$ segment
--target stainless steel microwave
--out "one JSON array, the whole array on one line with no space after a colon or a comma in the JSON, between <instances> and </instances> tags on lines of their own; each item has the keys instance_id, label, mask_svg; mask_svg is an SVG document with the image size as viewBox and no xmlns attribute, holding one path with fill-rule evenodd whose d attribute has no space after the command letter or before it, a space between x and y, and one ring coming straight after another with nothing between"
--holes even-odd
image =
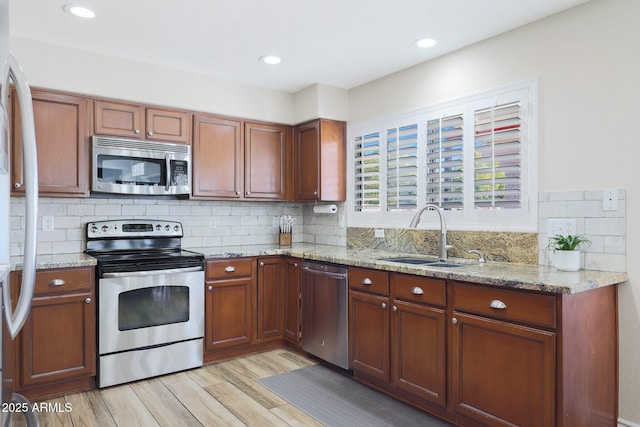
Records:
<instances>
[{"instance_id":1,"label":"stainless steel microwave","mask_svg":"<svg viewBox=\"0 0 640 427\"><path fill-rule=\"evenodd\" d=\"M92 181L91 188L92 192L140 195L177 195L190 194L191 188L191 149L190 145L106 137L92 136Z\"/></svg>"}]
</instances>

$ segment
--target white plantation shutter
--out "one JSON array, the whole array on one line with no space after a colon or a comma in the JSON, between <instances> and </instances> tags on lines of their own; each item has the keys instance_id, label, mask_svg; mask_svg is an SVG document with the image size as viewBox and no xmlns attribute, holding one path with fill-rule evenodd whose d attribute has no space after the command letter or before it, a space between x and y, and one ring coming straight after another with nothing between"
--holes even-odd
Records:
<instances>
[{"instance_id":1,"label":"white plantation shutter","mask_svg":"<svg viewBox=\"0 0 640 427\"><path fill-rule=\"evenodd\" d=\"M378 210L380 206L380 132L375 132L355 138L355 190L354 194L355 198L354 202L356 211Z\"/></svg>"},{"instance_id":2,"label":"white plantation shutter","mask_svg":"<svg viewBox=\"0 0 640 427\"><path fill-rule=\"evenodd\" d=\"M418 183L418 124L410 125L388 129L386 138L387 154L387 210L417 209Z\"/></svg>"},{"instance_id":3,"label":"white plantation shutter","mask_svg":"<svg viewBox=\"0 0 640 427\"><path fill-rule=\"evenodd\" d=\"M522 110L520 102L513 102L476 110L474 115L475 141L474 146L475 150L474 173L475 178L474 189L475 206L479 208L520 208L522 200L521 187L522 183L521 154L522 148L521 133L522 119L521 114Z\"/></svg>"},{"instance_id":4,"label":"white plantation shutter","mask_svg":"<svg viewBox=\"0 0 640 427\"><path fill-rule=\"evenodd\" d=\"M464 203L463 199L464 193L463 167L464 159L463 128L464 122L462 114L458 114L427 121L427 138L426 142L427 148L427 203L435 204L446 209L462 209Z\"/></svg>"}]
</instances>

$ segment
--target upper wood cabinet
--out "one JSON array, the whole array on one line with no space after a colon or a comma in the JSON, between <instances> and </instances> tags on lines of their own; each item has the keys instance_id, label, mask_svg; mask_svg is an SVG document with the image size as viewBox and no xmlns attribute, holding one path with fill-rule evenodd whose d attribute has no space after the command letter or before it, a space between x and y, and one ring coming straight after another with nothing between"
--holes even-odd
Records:
<instances>
[{"instance_id":1,"label":"upper wood cabinet","mask_svg":"<svg viewBox=\"0 0 640 427\"><path fill-rule=\"evenodd\" d=\"M193 162L193 185L192 194L196 197L206 197L230 199L239 199L243 197L244 181L244 174L243 129L242 122L205 114L195 114L194 119Z\"/></svg>"},{"instance_id":2,"label":"upper wood cabinet","mask_svg":"<svg viewBox=\"0 0 640 427\"><path fill-rule=\"evenodd\" d=\"M142 139L189 144L191 135L190 130L190 113L185 111L153 107L130 103L101 100L95 100L94 132L101 135L120 136L128 138Z\"/></svg>"},{"instance_id":3,"label":"upper wood cabinet","mask_svg":"<svg viewBox=\"0 0 640 427\"><path fill-rule=\"evenodd\" d=\"M32 94L38 157L38 168L39 190L42 196L88 196L88 145L90 114L90 103L88 98L67 94L37 90L33 90ZM12 155L12 194L17 195L24 195L24 175L22 149L22 137L21 120L17 95L12 91L12 106L11 117L13 134Z\"/></svg>"},{"instance_id":4,"label":"upper wood cabinet","mask_svg":"<svg viewBox=\"0 0 640 427\"><path fill-rule=\"evenodd\" d=\"M323 119L319 119L296 127L294 131L294 167L295 185L294 196L296 201L346 201L346 163L345 122Z\"/></svg>"},{"instance_id":5,"label":"upper wood cabinet","mask_svg":"<svg viewBox=\"0 0 640 427\"><path fill-rule=\"evenodd\" d=\"M245 180L244 197L248 199L283 200L292 200L291 187L292 182L291 173L291 136L292 128L284 125L261 123L245 122L245 167L244 172Z\"/></svg>"}]
</instances>

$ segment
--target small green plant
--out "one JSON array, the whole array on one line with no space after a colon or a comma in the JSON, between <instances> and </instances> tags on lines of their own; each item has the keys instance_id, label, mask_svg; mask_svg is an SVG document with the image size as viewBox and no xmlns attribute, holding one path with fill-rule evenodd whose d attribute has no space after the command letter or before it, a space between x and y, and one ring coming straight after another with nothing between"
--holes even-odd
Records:
<instances>
[{"instance_id":1,"label":"small green plant","mask_svg":"<svg viewBox=\"0 0 640 427\"><path fill-rule=\"evenodd\" d=\"M584 236L574 235L557 235L553 237L549 237L550 241L547 247L554 250L571 251L578 250L579 246L583 244L590 246L592 242Z\"/></svg>"}]
</instances>

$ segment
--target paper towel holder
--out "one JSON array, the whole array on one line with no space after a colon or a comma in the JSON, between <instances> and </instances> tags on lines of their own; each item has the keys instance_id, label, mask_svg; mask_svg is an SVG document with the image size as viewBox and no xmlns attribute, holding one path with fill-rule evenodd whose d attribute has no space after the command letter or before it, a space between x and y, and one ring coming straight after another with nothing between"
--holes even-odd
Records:
<instances>
[{"instance_id":1,"label":"paper towel holder","mask_svg":"<svg viewBox=\"0 0 640 427\"><path fill-rule=\"evenodd\" d=\"M313 212L317 214L333 214L337 213L338 210L337 205L333 204L330 204L326 205L315 205L313 208Z\"/></svg>"}]
</instances>

